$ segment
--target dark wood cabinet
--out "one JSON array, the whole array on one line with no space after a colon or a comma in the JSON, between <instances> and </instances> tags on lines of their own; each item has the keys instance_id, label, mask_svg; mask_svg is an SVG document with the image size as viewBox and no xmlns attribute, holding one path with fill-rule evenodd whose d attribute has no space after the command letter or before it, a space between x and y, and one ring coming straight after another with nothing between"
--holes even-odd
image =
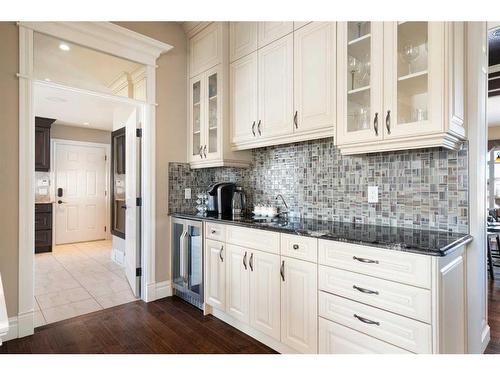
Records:
<instances>
[{"instance_id":1,"label":"dark wood cabinet","mask_svg":"<svg viewBox=\"0 0 500 375\"><path fill-rule=\"evenodd\" d=\"M40 203L35 205L35 253L49 252L52 251L52 203Z\"/></svg>"},{"instance_id":2,"label":"dark wood cabinet","mask_svg":"<svg viewBox=\"0 0 500 375\"><path fill-rule=\"evenodd\" d=\"M51 126L55 119L46 118L42 117L35 117L35 171L44 171L46 172L50 170L50 130Z\"/></svg>"}]
</instances>

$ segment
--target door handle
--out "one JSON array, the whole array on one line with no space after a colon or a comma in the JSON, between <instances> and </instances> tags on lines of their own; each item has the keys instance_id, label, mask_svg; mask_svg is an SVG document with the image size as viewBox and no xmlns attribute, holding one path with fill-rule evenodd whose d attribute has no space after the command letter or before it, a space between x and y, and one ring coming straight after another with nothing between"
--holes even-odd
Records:
<instances>
[{"instance_id":1,"label":"door handle","mask_svg":"<svg viewBox=\"0 0 500 375\"><path fill-rule=\"evenodd\" d=\"M250 257L249 264L249 265L252 272L253 272L253 254L252 252Z\"/></svg>"},{"instance_id":2,"label":"door handle","mask_svg":"<svg viewBox=\"0 0 500 375\"><path fill-rule=\"evenodd\" d=\"M202 157L203 159L203 155L202 152L203 146L200 146L199 148L199 152L198 153L201 159Z\"/></svg>"},{"instance_id":3,"label":"door handle","mask_svg":"<svg viewBox=\"0 0 500 375\"><path fill-rule=\"evenodd\" d=\"M386 126L389 136L391 133L390 116L391 111L389 110L387 111L386 122Z\"/></svg>"},{"instance_id":4,"label":"door handle","mask_svg":"<svg viewBox=\"0 0 500 375\"><path fill-rule=\"evenodd\" d=\"M374 122L374 127L375 135L378 136L378 112L375 113Z\"/></svg>"},{"instance_id":5,"label":"door handle","mask_svg":"<svg viewBox=\"0 0 500 375\"><path fill-rule=\"evenodd\" d=\"M222 245L219 252L219 257L222 263L224 260L222 255L224 247L224 246Z\"/></svg>"},{"instance_id":6,"label":"door handle","mask_svg":"<svg viewBox=\"0 0 500 375\"><path fill-rule=\"evenodd\" d=\"M57 203L60 204L67 203L63 201L61 201L63 200L58 200Z\"/></svg>"},{"instance_id":7,"label":"door handle","mask_svg":"<svg viewBox=\"0 0 500 375\"><path fill-rule=\"evenodd\" d=\"M298 123L297 121L298 111L295 111L294 117L293 119L295 126L296 129L298 129Z\"/></svg>"},{"instance_id":8,"label":"door handle","mask_svg":"<svg viewBox=\"0 0 500 375\"><path fill-rule=\"evenodd\" d=\"M260 126L261 124L261 119L260 121L259 119L257 127L259 135L263 134L261 132Z\"/></svg>"},{"instance_id":9,"label":"door handle","mask_svg":"<svg viewBox=\"0 0 500 375\"><path fill-rule=\"evenodd\" d=\"M185 263L186 263L185 259L186 255L185 252L186 242L185 240L187 233L184 229L180 237L180 241L179 264L179 275L182 279L183 284L184 283L186 282L185 267Z\"/></svg>"},{"instance_id":10,"label":"door handle","mask_svg":"<svg viewBox=\"0 0 500 375\"><path fill-rule=\"evenodd\" d=\"M246 261L247 257L247 252L245 252L243 259L243 264L246 271L247 269L247 265Z\"/></svg>"},{"instance_id":11,"label":"door handle","mask_svg":"<svg viewBox=\"0 0 500 375\"><path fill-rule=\"evenodd\" d=\"M207 155L207 146L205 145L203 149L204 156L206 159Z\"/></svg>"},{"instance_id":12,"label":"door handle","mask_svg":"<svg viewBox=\"0 0 500 375\"><path fill-rule=\"evenodd\" d=\"M284 266L284 261L283 259L280 269L280 274L283 282L284 280L285 282Z\"/></svg>"},{"instance_id":13,"label":"door handle","mask_svg":"<svg viewBox=\"0 0 500 375\"><path fill-rule=\"evenodd\" d=\"M354 256L353 255L353 260L356 260L363 263L370 263L379 264L379 261L377 260L373 260L365 258L361 258Z\"/></svg>"},{"instance_id":14,"label":"door handle","mask_svg":"<svg viewBox=\"0 0 500 375\"><path fill-rule=\"evenodd\" d=\"M365 318L362 317L356 314L353 314L354 317L360 321L366 324L368 324L380 326L380 322L375 321Z\"/></svg>"},{"instance_id":15,"label":"door handle","mask_svg":"<svg viewBox=\"0 0 500 375\"><path fill-rule=\"evenodd\" d=\"M124 204L120 206L120 208L125 209L127 209L127 205L125 204ZM61 202L60 200L58 203Z\"/></svg>"},{"instance_id":16,"label":"door handle","mask_svg":"<svg viewBox=\"0 0 500 375\"><path fill-rule=\"evenodd\" d=\"M255 129L256 122L254 121L253 120L252 129L251 127L254 138L256 136Z\"/></svg>"},{"instance_id":17,"label":"door handle","mask_svg":"<svg viewBox=\"0 0 500 375\"><path fill-rule=\"evenodd\" d=\"M379 295L379 292L364 288L353 285L353 289L358 290L360 292L367 294L372 294Z\"/></svg>"}]
</instances>

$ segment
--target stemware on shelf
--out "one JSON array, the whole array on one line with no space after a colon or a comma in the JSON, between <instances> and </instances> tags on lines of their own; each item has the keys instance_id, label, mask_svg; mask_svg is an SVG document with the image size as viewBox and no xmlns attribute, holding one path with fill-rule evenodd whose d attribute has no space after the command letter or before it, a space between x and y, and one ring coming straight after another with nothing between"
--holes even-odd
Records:
<instances>
[{"instance_id":1,"label":"stemware on shelf","mask_svg":"<svg viewBox=\"0 0 500 375\"><path fill-rule=\"evenodd\" d=\"M404 45L402 50L401 55L403 59L408 65L408 74L410 74L414 73L413 64L418 58L420 53L419 48L419 46L416 46L410 43Z\"/></svg>"}]
</instances>

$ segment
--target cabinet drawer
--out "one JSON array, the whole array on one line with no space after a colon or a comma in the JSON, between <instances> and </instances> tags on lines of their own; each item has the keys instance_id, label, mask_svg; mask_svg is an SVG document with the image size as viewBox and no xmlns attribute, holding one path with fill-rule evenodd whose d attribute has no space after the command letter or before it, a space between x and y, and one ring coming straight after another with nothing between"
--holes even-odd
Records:
<instances>
[{"instance_id":1,"label":"cabinet drawer","mask_svg":"<svg viewBox=\"0 0 500 375\"><path fill-rule=\"evenodd\" d=\"M205 237L211 239L218 241L225 242L226 232L226 227L225 225L207 222L206 224L206 228Z\"/></svg>"},{"instance_id":2,"label":"cabinet drawer","mask_svg":"<svg viewBox=\"0 0 500 375\"><path fill-rule=\"evenodd\" d=\"M281 255L303 260L314 262L317 262L317 256L318 240L315 238L306 237L302 236L285 234L281 234Z\"/></svg>"},{"instance_id":3,"label":"cabinet drawer","mask_svg":"<svg viewBox=\"0 0 500 375\"><path fill-rule=\"evenodd\" d=\"M226 241L232 244L276 254L279 254L280 246L280 235L279 233L262 230L246 228L234 226L226 226Z\"/></svg>"},{"instance_id":4,"label":"cabinet drawer","mask_svg":"<svg viewBox=\"0 0 500 375\"><path fill-rule=\"evenodd\" d=\"M368 276L334 268L323 266L319 266L319 289L331 293L402 315L428 323L431 321L431 295L429 290L394 282Z\"/></svg>"},{"instance_id":5,"label":"cabinet drawer","mask_svg":"<svg viewBox=\"0 0 500 375\"><path fill-rule=\"evenodd\" d=\"M51 246L52 244L52 231L50 230L38 230L34 232L35 245L36 247L41 246Z\"/></svg>"},{"instance_id":6,"label":"cabinet drawer","mask_svg":"<svg viewBox=\"0 0 500 375\"><path fill-rule=\"evenodd\" d=\"M35 213L50 212L52 212L52 203L39 203L35 204Z\"/></svg>"},{"instance_id":7,"label":"cabinet drawer","mask_svg":"<svg viewBox=\"0 0 500 375\"><path fill-rule=\"evenodd\" d=\"M319 317L319 354L410 354L412 353L402 349L364 334L325 319Z\"/></svg>"},{"instance_id":8,"label":"cabinet drawer","mask_svg":"<svg viewBox=\"0 0 500 375\"><path fill-rule=\"evenodd\" d=\"M323 292L319 292L319 314L320 316L384 341L390 344L397 346L415 353L432 353L431 336L431 326L427 324L408 318L388 312L340 297Z\"/></svg>"},{"instance_id":9,"label":"cabinet drawer","mask_svg":"<svg viewBox=\"0 0 500 375\"><path fill-rule=\"evenodd\" d=\"M51 229L52 227L52 213L50 212L46 212L44 213L35 213L35 230Z\"/></svg>"},{"instance_id":10,"label":"cabinet drawer","mask_svg":"<svg viewBox=\"0 0 500 375\"><path fill-rule=\"evenodd\" d=\"M321 264L381 278L430 289L431 265L431 260L430 256L412 254L389 250L383 250L365 246L325 240L319 240L319 263Z\"/></svg>"}]
</instances>

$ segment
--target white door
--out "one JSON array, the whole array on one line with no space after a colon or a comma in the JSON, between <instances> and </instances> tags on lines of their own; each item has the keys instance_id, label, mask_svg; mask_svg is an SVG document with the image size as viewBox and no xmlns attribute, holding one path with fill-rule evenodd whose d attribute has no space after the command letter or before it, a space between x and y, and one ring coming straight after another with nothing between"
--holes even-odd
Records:
<instances>
[{"instance_id":1,"label":"white door","mask_svg":"<svg viewBox=\"0 0 500 375\"><path fill-rule=\"evenodd\" d=\"M252 251L249 261L250 273L250 325L254 328L279 341L280 339L280 300L280 256L257 251Z\"/></svg>"},{"instance_id":2,"label":"white door","mask_svg":"<svg viewBox=\"0 0 500 375\"><path fill-rule=\"evenodd\" d=\"M226 301L226 312L236 319L246 323L249 323L249 282L248 261L250 251L238 246L231 245L227 245L227 255L226 274L227 278Z\"/></svg>"},{"instance_id":3,"label":"white door","mask_svg":"<svg viewBox=\"0 0 500 375\"><path fill-rule=\"evenodd\" d=\"M221 242L210 240L205 240L205 258L207 263L206 267L207 273L205 277L205 303L213 307L221 310L225 310L225 297L226 293L225 278L225 261L226 257L224 244Z\"/></svg>"},{"instance_id":4,"label":"white door","mask_svg":"<svg viewBox=\"0 0 500 375\"><path fill-rule=\"evenodd\" d=\"M336 22L312 22L294 33L294 101L295 109L294 120L295 132L307 132L315 129L330 128L333 136L333 132L335 120L335 108L336 46Z\"/></svg>"},{"instance_id":5,"label":"white door","mask_svg":"<svg viewBox=\"0 0 500 375\"><path fill-rule=\"evenodd\" d=\"M126 122L125 130L126 140L126 152L125 191L126 207L125 226L126 230L125 237L125 274L133 292L137 296L139 296L140 290L140 275L137 271L140 267L141 262L140 255L140 207L137 206L137 198L141 196L140 185L140 139L137 135L137 129L140 128L140 110L134 109Z\"/></svg>"},{"instance_id":6,"label":"white door","mask_svg":"<svg viewBox=\"0 0 500 375\"><path fill-rule=\"evenodd\" d=\"M78 142L55 142L55 190L56 194L55 239L56 244L61 244L105 239L106 213L106 198L105 194L106 188L106 145L84 145Z\"/></svg>"},{"instance_id":7,"label":"white door","mask_svg":"<svg viewBox=\"0 0 500 375\"><path fill-rule=\"evenodd\" d=\"M270 138L293 133L293 35L291 34L270 44L258 51L258 103L259 121L257 127L257 132L264 138Z\"/></svg>"},{"instance_id":8,"label":"white door","mask_svg":"<svg viewBox=\"0 0 500 375\"><path fill-rule=\"evenodd\" d=\"M338 22L337 27L337 117L337 145L376 142L383 139L383 122L384 118L383 109L383 47L383 22Z\"/></svg>"},{"instance_id":9,"label":"white door","mask_svg":"<svg viewBox=\"0 0 500 375\"><path fill-rule=\"evenodd\" d=\"M230 102L232 141L233 145L242 142L247 142L257 138L257 118L258 114L257 109L258 98L257 71L258 67L257 60L257 52L254 52L230 64Z\"/></svg>"},{"instance_id":10,"label":"white door","mask_svg":"<svg viewBox=\"0 0 500 375\"><path fill-rule=\"evenodd\" d=\"M308 262L285 257L281 257L281 275L282 279L281 294L281 341L298 351L302 353L317 353L317 265L313 263Z\"/></svg>"},{"instance_id":11,"label":"white door","mask_svg":"<svg viewBox=\"0 0 500 375\"><path fill-rule=\"evenodd\" d=\"M248 54L257 50L257 22L231 22L229 27L230 33L230 61L232 62Z\"/></svg>"}]
</instances>

